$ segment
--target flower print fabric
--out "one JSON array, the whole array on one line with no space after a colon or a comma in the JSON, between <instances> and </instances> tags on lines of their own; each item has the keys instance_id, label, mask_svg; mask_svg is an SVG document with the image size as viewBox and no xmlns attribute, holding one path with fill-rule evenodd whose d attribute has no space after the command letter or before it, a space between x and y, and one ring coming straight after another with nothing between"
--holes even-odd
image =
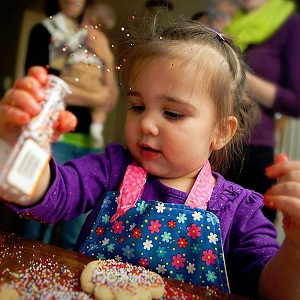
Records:
<instances>
[{"instance_id":1,"label":"flower print fabric","mask_svg":"<svg viewBox=\"0 0 300 300\"><path fill-rule=\"evenodd\" d=\"M213 286L218 288L222 291L229 292L222 247L219 219L212 213L199 207L191 209L188 205L165 203L154 201L146 202L140 199L124 214L113 220L110 218L117 212L119 192L109 192L103 202L101 209L90 234L81 248L80 252L99 259L113 258L120 261L125 261L148 268L164 276L169 276L176 279L204 286Z\"/></svg>"}]
</instances>

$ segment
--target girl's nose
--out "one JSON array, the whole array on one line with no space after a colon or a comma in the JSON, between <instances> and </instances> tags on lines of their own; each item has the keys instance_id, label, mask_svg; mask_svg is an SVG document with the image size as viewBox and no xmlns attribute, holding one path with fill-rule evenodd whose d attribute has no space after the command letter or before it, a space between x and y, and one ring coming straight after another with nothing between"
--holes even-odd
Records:
<instances>
[{"instance_id":1,"label":"girl's nose","mask_svg":"<svg viewBox=\"0 0 300 300\"><path fill-rule=\"evenodd\" d=\"M140 129L143 134L150 134L156 136L158 135L159 131L158 124L154 116L150 114L145 114L147 113L143 114L142 118L140 122Z\"/></svg>"}]
</instances>

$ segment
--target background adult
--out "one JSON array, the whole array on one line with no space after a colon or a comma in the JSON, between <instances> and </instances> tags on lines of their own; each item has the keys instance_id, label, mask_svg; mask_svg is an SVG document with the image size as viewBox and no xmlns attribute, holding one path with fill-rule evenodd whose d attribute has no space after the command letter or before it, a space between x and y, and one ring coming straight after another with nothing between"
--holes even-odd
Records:
<instances>
[{"instance_id":1,"label":"background adult","mask_svg":"<svg viewBox=\"0 0 300 300\"><path fill-rule=\"evenodd\" d=\"M300 80L299 76L300 64L300 17L296 12L294 3L290 1L278 0L241 0L242 9L236 15L224 31L235 37L235 41L244 53L245 60L251 70L247 74L248 92L252 99L260 104L261 116L252 133L250 140L245 143L246 155L242 166L237 169L232 169L229 179L238 183L247 188L255 190L263 194L269 189L274 182L265 176L265 169L274 162L276 113L297 117L300 117ZM273 222L276 217L276 211L264 208L265 215Z\"/></svg>"},{"instance_id":2,"label":"background adult","mask_svg":"<svg viewBox=\"0 0 300 300\"><path fill-rule=\"evenodd\" d=\"M64 46L69 55L60 73L60 77L67 82L73 92L71 96L72 104L81 106L82 103L90 103L91 122L90 127L90 134L92 138L93 147L102 149L104 145L103 130L109 112L115 107L118 96L118 89L114 72L114 57L110 49L110 44L107 36L115 26L117 21L115 13L112 7L107 4L101 3L97 3L88 6L84 11L81 23L81 28L66 41L64 39Z\"/></svg>"},{"instance_id":3,"label":"background adult","mask_svg":"<svg viewBox=\"0 0 300 300\"><path fill-rule=\"evenodd\" d=\"M65 161L101 151L101 147L95 147L93 138L90 133L90 128L92 121L92 110L97 108L104 103L103 96L107 97L115 103L118 96L118 89L114 72L114 57L105 34L99 30L89 27L87 33L86 40L86 44L101 61L102 66L90 66L88 58L85 64L86 68L82 68L81 72L91 72L95 77L98 72L99 82L101 77L102 92L91 96L88 91L80 89L80 81L74 76L72 84L69 82L72 92L67 101L68 110L74 113L78 120L78 124L74 132L64 135L61 140L53 144L52 149L53 155L59 163L63 164ZM67 60L72 54L66 46L70 38L77 33L83 19L84 14L88 7L94 3L90 0L78 0L74 1L64 0L49 0L46 4L46 11L47 18L32 28L29 38L25 69L26 73L30 66L38 65L47 67L50 73L60 76L62 70L64 70ZM30 238L52 243L56 244L67 249L73 249L75 243L80 230L85 219L86 215L82 215L76 219L60 223L54 226L46 226L34 221L25 221L24 228L24 235ZM103 73L103 68L109 71ZM82 46L78 44L77 47Z\"/></svg>"},{"instance_id":4,"label":"background adult","mask_svg":"<svg viewBox=\"0 0 300 300\"><path fill-rule=\"evenodd\" d=\"M193 15L191 19L200 22L205 25L219 32L223 32L225 27L230 23L235 14L238 10L240 6L238 0L210 0L207 5L206 10L198 12Z\"/></svg>"}]
</instances>

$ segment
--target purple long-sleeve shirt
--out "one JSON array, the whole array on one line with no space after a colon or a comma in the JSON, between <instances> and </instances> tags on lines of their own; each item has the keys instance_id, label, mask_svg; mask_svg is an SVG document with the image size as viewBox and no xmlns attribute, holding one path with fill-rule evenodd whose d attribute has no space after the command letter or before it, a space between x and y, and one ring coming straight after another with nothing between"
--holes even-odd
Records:
<instances>
[{"instance_id":1,"label":"purple long-sleeve shirt","mask_svg":"<svg viewBox=\"0 0 300 300\"><path fill-rule=\"evenodd\" d=\"M253 191L247 190L233 183L227 181L219 174L213 173L217 181L207 208L219 217L226 264L231 290L234 293L249 296L256 296L259 277L265 264L277 251L279 246L276 240L276 230L273 224L264 217L261 210L263 204L261 195ZM51 184L44 198L37 204L28 208L13 205L13 209L25 216L49 223L54 223L61 220L73 219L84 212L91 211L83 227L77 242L77 250L89 233L101 206L104 195L107 191L118 190L122 181L127 166L133 162L133 158L128 151L118 144L109 144L106 149L105 153L92 155L68 162L63 166L57 165L52 159L51 164L52 173ZM188 194L170 187L166 186L153 176L148 176L141 199L146 200L156 200L173 203L184 203Z\"/></svg>"},{"instance_id":2,"label":"purple long-sleeve shirt","mask_svg":"<svg viewBox=\"0 0 300 300\"><path fill-rule=\"evenodd\" d=\"M261 119L254 129L251 139L250 144L257 146L264 146L275 147L275 127L274 114L279 113L299 118L300 114L300 33L300 16L297 14L293 14L273 36L263 43L248 48L245 53L245 61L252 71L257 75L272 83L276 84L277 90L273 106L269 109L262 107L261 112L262 112Z\"/></svg>"}]
</instances>

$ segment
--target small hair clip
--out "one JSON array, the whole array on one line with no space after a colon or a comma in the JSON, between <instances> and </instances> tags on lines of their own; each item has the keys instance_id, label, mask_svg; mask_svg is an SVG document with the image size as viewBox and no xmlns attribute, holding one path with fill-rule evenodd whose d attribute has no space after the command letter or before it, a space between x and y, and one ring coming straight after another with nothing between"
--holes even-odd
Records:
<instances>
[{"instance_id":1,"label":"small hair clip","mask_svg":"<svg viewBox=\"0 0 300 300\"><path fill-rule=\"evenodd\" d=\"M220 41L226 42L224 41L226 41L222 34L219 32L211 28L206 26L207 29L212 32L216 34Z\"/></svg>"}]
</instances>

